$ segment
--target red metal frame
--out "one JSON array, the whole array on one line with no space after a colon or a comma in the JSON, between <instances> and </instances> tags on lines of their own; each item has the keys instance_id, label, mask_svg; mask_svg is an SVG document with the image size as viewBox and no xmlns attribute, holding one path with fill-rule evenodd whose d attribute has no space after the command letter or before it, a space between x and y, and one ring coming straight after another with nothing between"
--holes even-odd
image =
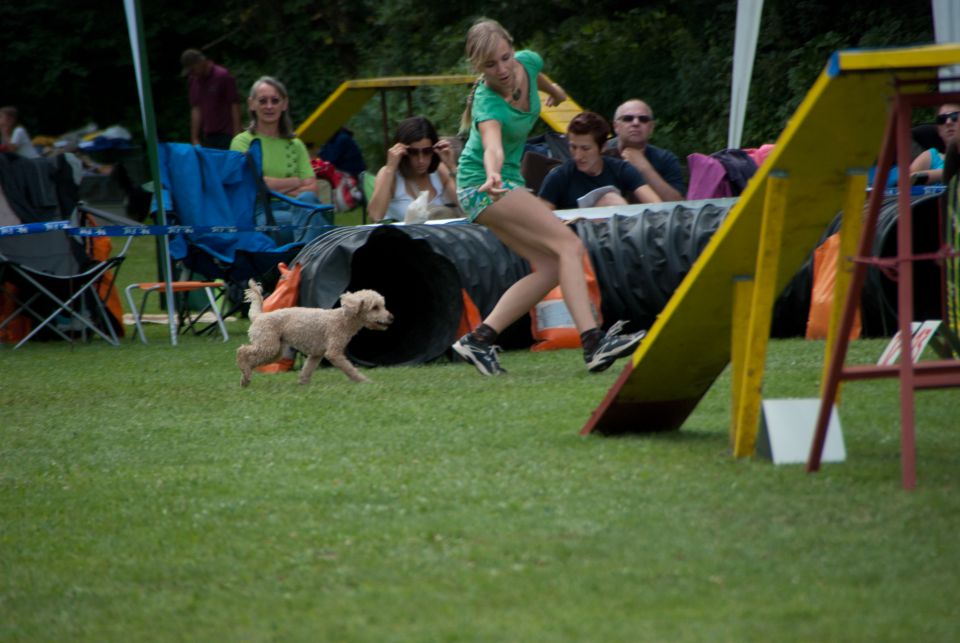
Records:
<instances>
[{"instance_id":1,"label":"red metal frame","mask_svg":"<svg viewBox=\"0 0 960 643\"><path fill-rule=\"evenodd\" d=\"M960 387L960 361L952 360L934 361L914 364L909 347L913 317L913 261L939 257L913 255L912 222L909 173L911 141L911 116L914 108L934 106L949 102L960 102L960 93L935 91L905 94L898 91L893 99L893 106L884 136L878 166L859 245L858 256L854 258L854 272L844 306L823 389L814 438L807 464L807 471L812 472L819 470L831 410L835 404L840 381L899 377L900 383L901 455L902 482L904 489L913 489L916 483L915 460L915 389ZM902 347L900 365L889 367L869 365L844 367L852 325L869 264L879 263L893 266L896 275L898 296L898 325ZM889 261L870 257L884 188L896 150L896 165L900 168L898 179L898 197L897 256ZM898 90L906 85L936 82L929 79L898 83Z\"/></svg>"}]
</instances>

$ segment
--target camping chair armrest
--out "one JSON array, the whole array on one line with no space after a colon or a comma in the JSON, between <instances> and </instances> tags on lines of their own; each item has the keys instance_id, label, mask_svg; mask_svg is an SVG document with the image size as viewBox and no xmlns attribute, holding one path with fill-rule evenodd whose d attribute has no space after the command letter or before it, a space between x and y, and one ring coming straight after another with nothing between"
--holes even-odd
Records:
<instances>
[{"instance_id":1,"label":"camping chair armrest","mask_svg":"<svg viewBox=\"0 0 960 643\"><path fill-rule=\"evenodd\" d=\"M322 212L325 211L333 210L335 207L329 204L311 203L301 201L275 191L270 191L271 196L295 206L305 208L311 209Z\"/></svg>"}]
</instances>

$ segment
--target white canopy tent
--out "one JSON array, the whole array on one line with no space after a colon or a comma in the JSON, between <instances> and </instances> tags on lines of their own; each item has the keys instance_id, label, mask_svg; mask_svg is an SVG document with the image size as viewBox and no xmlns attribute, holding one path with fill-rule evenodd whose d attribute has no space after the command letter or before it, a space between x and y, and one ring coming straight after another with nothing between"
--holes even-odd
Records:
<instances>
[{"instance_id":1,"label":"white canopy tent","mask_svg":"<svg viewBox=\"0 0 960 643\"><path fill-rule=\"evenodd\" d=\"M932 0L935 42L939 44L960 42L960 4L955 0ZM956 77L960 76L960 64L950 68L941 70L940 75ZM959 82L941 84L941 91L953 91L960 88Z\"/></svg>"},{"instance_id":2,"label":"white canopy tent","mask_svg":"<svg viewBox=\"0 0 960 643\"><path fill-rule=\"evenodd\" d=\"M732 76L730 111L727 148L740 148L742 139L743 128L755 55L763 4L763 0L738 0Z\"/></svg>"}]
</instances>

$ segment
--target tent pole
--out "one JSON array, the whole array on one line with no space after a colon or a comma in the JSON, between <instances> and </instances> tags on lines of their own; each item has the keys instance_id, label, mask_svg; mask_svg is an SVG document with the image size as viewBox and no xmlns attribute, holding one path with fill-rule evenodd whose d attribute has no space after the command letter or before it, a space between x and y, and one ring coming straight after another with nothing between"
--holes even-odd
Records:
<instances>
[{"instance_id":1,"label":"tent pole","mask_svg":"<svg viewBox=\"0 0 960 643\"><path fill-rule=\"evenodd\" d=\"M139 94L143 128L147 144L147 152L154 195L157 202L157 223L166 227L167 223L163 202L160 177L156 127L148 62L143 34L143 21L139 0L124 0L124 4L131 47ZM169 237L163 233L160 246L167 305L168 326L171 344L177 346L178 336L175 320L175 309L172 282L172 269L169 251Z\"/></svg>"}]
</instances>

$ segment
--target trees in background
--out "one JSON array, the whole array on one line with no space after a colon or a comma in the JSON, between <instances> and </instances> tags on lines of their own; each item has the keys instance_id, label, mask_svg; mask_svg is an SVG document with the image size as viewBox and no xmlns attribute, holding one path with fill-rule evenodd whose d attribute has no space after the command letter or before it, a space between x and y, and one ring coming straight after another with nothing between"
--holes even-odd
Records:
<instances>
[{"instance_id":1,"label":"trees in background","mask_svg":"<svg viewBox=\"0 0 960 643\"><path fill-rule=\"evenodd\" d=\"M186 47L202 48L236 75L242 94L259 75L270 74L283 79L291 93L294 122L303 120L345 79L386 75L460 73L470 71L463 59L463 37L472 20L482 15L498 18L512 32L518 44L542 52L550 75L584 107L610 116L618 103L631 96L649 101L659 119L656 142L684 156L692 151L714 151L725 146L736 7L735 0L650 0L642 3L599 0L586 5L572 0L532 3L496 0L471 3L442 0L228 0L208 4L175 0L141 0L160 136L166 140L185 140L189 134L185 82L180 76L179 53ZM30 133L55 135L94 121L103 126L119 123L136 132L140 121L122 1L92 0L35 0L0 5L0 21L9 37L0 45L4 67L0 104L18 104ZM744 136L745 147L774 140L832 53L841 48L905 45L932 41L930 0L765 0ZM444 133L454 133L463 102L464 88L415 91L415 109L429 115ZM383 144L377 101L350 123L370 155ZM395 100L394 119L406 115L405 102Z\"/></svg>"}]
</instances>

